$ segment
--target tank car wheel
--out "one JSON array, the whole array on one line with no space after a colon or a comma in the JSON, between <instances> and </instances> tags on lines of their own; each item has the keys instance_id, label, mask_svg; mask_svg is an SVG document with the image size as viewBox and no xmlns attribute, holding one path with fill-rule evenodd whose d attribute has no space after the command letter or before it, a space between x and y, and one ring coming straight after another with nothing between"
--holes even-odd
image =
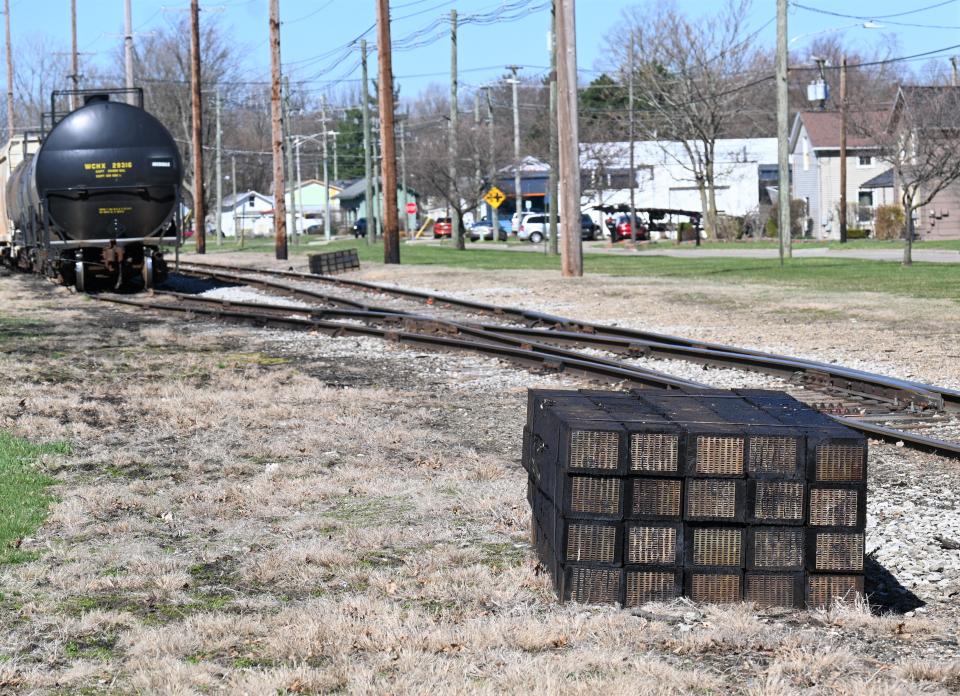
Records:
<instances>
[{"instance_id":1,"label":"tank car wheel","mask_svg":"<svg viewBox=\"0 0 960 696\"><path fill-rule=\"evenodd\" d=\"M155 283L155 277L154 260L152 254L147 254L144 256L143 269L142 274L143 272L144 290L153 290Z\"/></svg>"},{"instance_id":2,"label":"tank car wheel","mask_svg":"<svg viewBox=\"0 0 960 696\"><path fill-rule=\"evenodd\" d=\"M85 286L86 286L85 275L85 267L83 261L76 261L74 264L74 269L75 281L74 283L76 291L82 293L86 291Z\"/></svg>"}]
</instances>

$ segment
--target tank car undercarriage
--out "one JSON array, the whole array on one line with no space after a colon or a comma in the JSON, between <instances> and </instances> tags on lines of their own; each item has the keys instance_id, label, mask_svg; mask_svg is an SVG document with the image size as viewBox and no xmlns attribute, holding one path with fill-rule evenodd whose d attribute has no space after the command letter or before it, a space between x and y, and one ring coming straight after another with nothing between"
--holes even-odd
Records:
<instances>
[{"instance_id":1,"label":"tank car undercarriage","mask_svg":"<svg viewBox=\"0 0 960 696\"><path fill-rule=\"evenodd\" d=\"M118 244L116 240L110 240L104 244L92 246L72 246L68 248L6 247L0 257L8 265L26 271L44 275L60 284L73 286L78 292L109 289L120 291L151 289L167 279L168 267L159 248L138 241Z\"/></svg>"}]
</instances>

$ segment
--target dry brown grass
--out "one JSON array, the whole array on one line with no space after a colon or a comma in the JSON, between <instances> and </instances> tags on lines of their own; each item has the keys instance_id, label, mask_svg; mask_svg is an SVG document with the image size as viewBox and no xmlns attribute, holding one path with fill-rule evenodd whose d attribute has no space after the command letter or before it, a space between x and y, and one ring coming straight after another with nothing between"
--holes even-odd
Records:
<instances>
[{"instance_id":1,"label":"dry brown grass","mask_svg":"<svg viewBox=\"0 0 960 696\"><path fill-rule=\"evenodd\" d=\"M940 693L958 688L954 615L877 618L860 605L807 614L758 612L750 607L693 607L686 603L650 607L652 620L612 608L559 605L528 549L524 474L517 464L525 386L576 384L566 379L506 371L489 361L449 355L416 358L387 344L282 334L202 324L182 326L105 307L19 277L0 279L0 313L28 312L41 323L35 336L4 342L0 368L16 389L0 390L0 427L37 440L69 439L76 454L42 462L60 481L49 521L24 547L39 553L36 561L0 569L0 691L162 693L380 693L685 694ZM360 358L366 372L346 373L340 366Z\"/></svg>"}]
</instances>

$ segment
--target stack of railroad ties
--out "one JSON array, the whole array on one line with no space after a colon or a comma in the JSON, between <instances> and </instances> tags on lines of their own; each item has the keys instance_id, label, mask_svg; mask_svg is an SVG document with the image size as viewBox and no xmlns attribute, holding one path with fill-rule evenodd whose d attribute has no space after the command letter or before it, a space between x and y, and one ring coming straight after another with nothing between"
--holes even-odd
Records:
<instances>
[{"instance_id":1,"label":"stack of railroad ties","mask_svg":"<svg viewBox=\"0 0 960 696\"><path fill-rule=\"evenodd\" d=\"M640 390L630 392L530 390L522 462L529 475L528 496L533 512L532 535L541 563L551 572L560 600L637 606L649 601L668 601L682 595L699 602L722 603L749 600L761 606L825 606L840 598L848 600L863 592L867 443L863 436L781 392L755 390L679 392Z\"/></svg>"}]
</instances>

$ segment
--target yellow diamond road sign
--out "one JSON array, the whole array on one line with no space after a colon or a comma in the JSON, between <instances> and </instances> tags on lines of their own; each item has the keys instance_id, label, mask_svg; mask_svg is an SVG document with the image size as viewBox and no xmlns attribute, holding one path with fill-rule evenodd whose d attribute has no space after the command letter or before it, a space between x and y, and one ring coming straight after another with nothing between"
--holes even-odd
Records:
<instances>
[{"instance_id":1,"label":"yellow diamond road sign","mask_svg":"<svg viewBox=\"0 0 960 696\"><path fill-rule=\"evenodd\" d=\"M485 194L484 199L486 202L494 208L499 208L502 203L506 200L506 195L498 188L494 186Z\"/></svg>"}]
</instances>

